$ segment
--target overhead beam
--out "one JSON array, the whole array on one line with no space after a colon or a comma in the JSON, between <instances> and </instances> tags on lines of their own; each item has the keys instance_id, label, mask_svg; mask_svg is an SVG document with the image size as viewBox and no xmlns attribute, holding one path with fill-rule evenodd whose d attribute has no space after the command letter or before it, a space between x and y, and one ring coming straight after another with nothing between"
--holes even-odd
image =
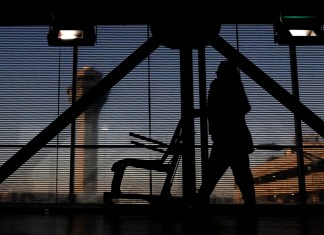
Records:
<instances>
[{"instance_id":1,"label":"overhead beam","mask_svg":"<svg viewBox=\"0 0 324 235\"><path fill-rule=\"evenodd\" d=\"M54 17L60 17L67 18L71 21L78 17L83 23L87 23L101 25L150 24L154 20L161 20L171 14L177 14L181 20L183 13L189 12L193 15L211 15L214 19L219 19L221 23L273 23L274 19L279 17L279 5L272 2L262 2L262 3L243 1L245 2L230 2L230 4L221 3L221 6L211 7L205 3L195 3L191 8L190 4L179 8L166 4L156 7L156 5L145 4L145 7L128 3L115 4L109 4L109 2L96 1L92 1L91 4L80 5L67 9L64 5L52 3L50 8L47 6L43 7L38 4L28 4L19 8L15 5L11 6L6 6L0 14L0 26L17 25L27 26L30 25L50 25L55 21Z\"/></svg>"}]
</instances>

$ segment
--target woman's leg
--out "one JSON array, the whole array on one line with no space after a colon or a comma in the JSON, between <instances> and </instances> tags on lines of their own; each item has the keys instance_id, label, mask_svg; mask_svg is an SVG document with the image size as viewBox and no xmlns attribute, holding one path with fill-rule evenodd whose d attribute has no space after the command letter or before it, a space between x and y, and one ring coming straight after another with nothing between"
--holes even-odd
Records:
<instances>
[{"instance_id":1,"label":"woman's leg","mask_svg":"<svg viewBox=\"0 0 324 235\"><path fill-rule=\"evenodd\" d=\"M229 165L227 159L226 161L226 156L213 146L207 164L207 172L205 180L204 178L201 185L198 191L197 198L198 202L199 200L203 200L205 201L212 193L216 185L227 169L228 169Z\"/></svg>"},{"instance_id":2,"label":"woman's leg","mask_svg":"<svg viewBox=\"0 0 324 235\"><path fill-rule=\"evenodd\" d=\"M237 156L237 158L231 165L231 169L232 169L235 180L235 181L241 192L244 202L244 204L249 205L254 205L256 204L256 200L254 182L252 173L250 167L249 161L249 157L250 156L247 155L243 156Z\"/></svg>"}]
</instances>

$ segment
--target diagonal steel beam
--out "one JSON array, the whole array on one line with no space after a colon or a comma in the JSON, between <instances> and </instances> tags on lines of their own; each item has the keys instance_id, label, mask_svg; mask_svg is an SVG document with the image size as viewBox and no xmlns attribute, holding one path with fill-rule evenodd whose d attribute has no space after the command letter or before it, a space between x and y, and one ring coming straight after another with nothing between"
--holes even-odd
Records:
<instances>
[{"instance_id":1,"label":"diagonal steel beam","mask_svg":"<svg viewBox=\"0 0 324 235\"><path fill-rule=\"evenodd\" d=\"M91 105L102 96L132 70L156 49L160 46L160 41L154 36L150 38L138 48L121 63L91 89L51 123L42 131L37 135L2 165L0 167L0 184L36 153L65 128Z\"/></svg>"},{"instance_id":2,"label":"diagonal steel beam","mask_svg":"<svg viewBox=\"0 0 324 235\"><path fill-rule=\"evenodd\" d=\"M313 112L306 106L302 103L295 97L282 87L269 76L260 69L250 61L243 55L228 43L220 36L216 36L210 44L223 55L230 60L234 61L242 71L246 74L264 89L281 103L288 109L292 112L298 116L309 126L316 132L324 138L324 121Z\"/></svg>"}]
</instances>

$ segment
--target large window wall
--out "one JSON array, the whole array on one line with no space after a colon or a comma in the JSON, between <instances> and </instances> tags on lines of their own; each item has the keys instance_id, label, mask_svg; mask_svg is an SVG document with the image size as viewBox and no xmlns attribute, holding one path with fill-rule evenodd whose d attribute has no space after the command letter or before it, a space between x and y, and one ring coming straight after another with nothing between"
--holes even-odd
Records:
<instances>
[{"instance_id":1,"label":"large window wall","mask_svg":"<svg viewBox=\"0 0 324 235\"><path fill-rule=\"evenodd\" d=\"M179 51L161 46L110 89L106 96L86 110L75 122L75 133L71 133L74 129L69 125L9 177L0 184L0 202L62 203L70 201L73 192L77 203L103 203L103 192L109 192L113 174L111 170L112 164L120 159L129 158L154 159L161 157L161 153L149 149L133 146L129 132L133 132L168 144L181 115L180 72L180 58ZM64 112L71 104L70 90L73 78L73 47L49 47L46 38L49 28L45 26L13 27L1 27L0 34L0 132L0 164L4 163L40 132ZM255 180L258 202L267 204L300 203L300 183L304 182L300 178L298 154L301 148L305 166L302 170L305 176L307 203L323 203L323 158L323 138L301 121L303 146L296 146L296 117L283 105L242 72L241 76L252 108L246 119L252 133L256 150L251 156L251 165ZM96 74L97 78L103 78L107 75L150 37L149 27L145 25L126 25L102 26L97 27L97 41L95 47L79 47L77 61L78 76L77 97L81 96L98 81L91 75ZM222 37L275 81L292 94L289 47L274 44L272 25L242 25L226 24L221 27L220 36ZM324 66L323 46L298 46L296 49L300 100L323 120L323 70ZM159 194L164 181L164 174L129 167L125 173L122 186L122 191L128 193ZM229 169L216 187L211 197L211 203L242 203L241 197ZM206 54L206 90L214 78L218 64L225 58L210 45L205 48ZM196 188L201 184L201 161L200 126L199 119L195 119L196 165ZM195 108L199 108L198 50L193 49L194 100ZM174 196L182 197L182 167L181 162L173 181L172 192ZM120 200L119 203L147 203L139 200ZM74 148L71 148L71 137L75 136ZM235 146L235 134L233 134L233 146Z\"/></svg>"}]
</instances>

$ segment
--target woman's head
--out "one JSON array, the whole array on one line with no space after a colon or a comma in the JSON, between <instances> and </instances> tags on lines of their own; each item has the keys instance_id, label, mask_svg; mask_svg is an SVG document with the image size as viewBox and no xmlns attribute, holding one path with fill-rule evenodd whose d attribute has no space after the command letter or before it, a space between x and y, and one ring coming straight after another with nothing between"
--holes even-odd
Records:
<instances>
[{"instance_id":1,"label":"woman's head","mask_svg":"<svg viewBox=\"0 0 324 235\"><path fill-rule=\"evenodd\" d=\"M216 72L218 77L238 77L239 75L239 70L237 66L235 64L228 60L223 60L225 61L221 61Z\"/></svg>"}]
</instances>

